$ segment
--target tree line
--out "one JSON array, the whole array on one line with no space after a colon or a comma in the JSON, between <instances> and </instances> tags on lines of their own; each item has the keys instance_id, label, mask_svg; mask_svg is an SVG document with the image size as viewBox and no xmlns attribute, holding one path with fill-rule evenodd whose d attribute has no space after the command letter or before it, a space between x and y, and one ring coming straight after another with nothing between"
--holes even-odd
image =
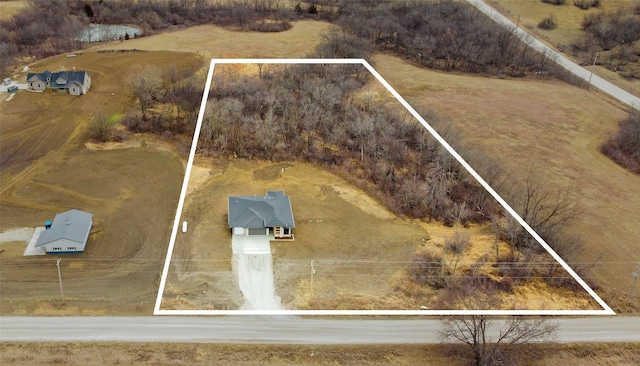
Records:
<instances>
[{"instance_id":1,"label":"tree line","mask_svg":"<svg viewBox=\"0 0 640 366\"><path fill-rule=\"evenodd\" d=\"M237 0L217 1L195 0L188 1L174 0L104 1L55 0L51 1L34 1L11 19L0 22L0 69L3 74L18 56L27 54L42 57L82 47L76 37L82 29L90 23L107 24L134 24L142 28L146 34L180 27L211 23L243 30L278 31L290 29L292 20L308 17L333 21L341 27L340 31L332 31L325 35L325 41L318 49L319 56L336 57L366 57L374 50L394 52L423 66L445 70L518 77L529 75L558 77L570 81L575 81L545 55L536 52L516 37L513 30L506 30L463 1L444 0L435 2L415 1L325 0L300 2L293 6L285 0Z\"/></svg>"}]
</instances>

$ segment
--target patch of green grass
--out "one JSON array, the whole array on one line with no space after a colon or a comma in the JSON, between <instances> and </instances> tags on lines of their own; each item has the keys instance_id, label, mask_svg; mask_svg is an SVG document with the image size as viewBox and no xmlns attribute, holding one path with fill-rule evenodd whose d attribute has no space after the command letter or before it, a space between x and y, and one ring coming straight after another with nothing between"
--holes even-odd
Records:
<instances>
[{"instance_id":1,"label":"patch of green grass","mask_svg":"<svg viewBox=\"0 0 640 366\"><path fill-rule=\"evenodd\" d=\"M117 124L124 116L124 114L120 113L119 113L111 115L106 122L111 125Z\"/></svg>"}]
</instances>

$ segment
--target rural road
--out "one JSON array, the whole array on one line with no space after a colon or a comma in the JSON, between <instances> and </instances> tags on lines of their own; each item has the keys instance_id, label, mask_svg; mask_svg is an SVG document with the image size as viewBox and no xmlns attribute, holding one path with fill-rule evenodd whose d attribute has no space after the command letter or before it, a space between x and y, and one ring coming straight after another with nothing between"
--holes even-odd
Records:
<instances>
[{"instance_id":1,"label":"rural road","mask_svg":"<svg viewBox=\"0 0 640 366\"><path fill-rule=\"evenodd\" d=\"M571 61L560 53L554 50L526 31L519 27L503 15L481 0L466 0L472 5L499 24L507 29L516 31L516 35L523 41L539 52L548 56L561 66L578 77L590 82L594 86L621 102L637 109L640 109L640 99L615 85L592 73L588 70Z\"/></svg>"},{"instance_id":2,"label":"rural road","mask_svg":"<svg viewBox=\"0 0 640 366\"><path fill-rule=\"evenodd\" d=\"M152 317L0 317L0 342L46 342L92 341L137 342L223 343L248 344L415 344L438 343L437 331L441 325L439 320L431 319L374 320L370 319L302 319L294 317L186 317L156 316ZM556 320L559 325L557 342L640 342L640 317L616 317L560 318Z\"/></svg>"}]
</instances>

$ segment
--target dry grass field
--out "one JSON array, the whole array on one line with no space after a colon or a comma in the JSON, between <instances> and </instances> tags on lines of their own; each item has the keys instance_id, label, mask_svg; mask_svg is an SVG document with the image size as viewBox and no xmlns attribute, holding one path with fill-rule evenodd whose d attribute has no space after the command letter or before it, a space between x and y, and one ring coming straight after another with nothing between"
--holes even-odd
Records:
<instances>
[{"instance_id":1,"label":"dry grass field","mask_svg":"<svg viewBox=\"0 0 640 366\"><path fill-rule=\"evenodd\" d=\"M13 0L9 1L0 1L0 20L10 19L16 13L28 5L28 1L24 0Z\"/></svg>"},{"instance_id":2,"label":"dry grass field","mask_svg":"<svg viewBox=\"0 0 640 366\"><path fill-rule=\"evenodd\" d=\"M594 274L603 287L614 289L622 296L630 291L632 280L631 273L636 266L640 231L640 196L638 192L640 178L615 164L598 151L598 145L616 130L618 121L626 116L626 112L616 104L596 93L558 82L530 80L507 80L449 74L416 68L393 56L377 55L374 60L381 75L414 106L433 110L457 128L469 143L477 146L509 168L515 178L524 178L532 167L544 173L544 178L552 188L570 188L578 200L582 212L580 218L571 229L585 240L586 252L583 256L583 261L591 261L603 254L602 260L594 269Z\"/></svg>"},{"instance_id":3,"label":"dry grass field","mask_svg":"<svg viewBox=\"0 0 640 366\"><path fill-rule=\"evenodd\" d=\"M0 365L12 365L57 364L90 366L97 365L206 365L252 366L289 365L411 365L456 366L468 365L468 359L461 357L466 351L461 345L268 345L187 344L110 343L53 343L28 344L20 343L0 343ZM524 366L554 366L559 364L593 366L633 366L640 363L640 351L636 344L621 343L617 344L575 344L531 345L516 348L508 352L513 364Z\"/></svg>"},{"instance_id":4,"label":"dry grass field","mask_svg":"<svg viewBox=\"0 0 640 366\"><path fill-rule=\"evenodd\" d=\"M583 34L582 27L582 20L586 14L602 11L615 11L621 8L629 8L638 3L636 0L601 0L600 8L592 8L588 10L583 10L573 5L573 1L569 0L559 6L544 3L540 0L485 0L491 5L514 22L532 33L552 47L561 50L567 49L568 45L577 40ZM592 66L593 59L582 62L589 70L635 95L640 97L640 83L636 80L629 80L601 66ZM542 19L552 13L558 24L558 28L551 30L538 29L538 24Z\"/></svg>"},{"instance_id":5,"label":"dry grass field","mask_svg":"<svg viewBox=\"0 0 640 366\"><path fill-rule=\"evenodd\" d=\"M290 30L277 33L244 32L229 30L213 25L201 25L173 32L161 34L155 36L132 39L125 42L115 41L96 46L95 49L129 49L133 48L152 51L159 50L171 50L198 53L208 60L212 58L303 58L313 53L316 45L322 41L322 34L332 28L331 24L324 22L306 20L295 22Z\"/></svg>"}]
</instances>

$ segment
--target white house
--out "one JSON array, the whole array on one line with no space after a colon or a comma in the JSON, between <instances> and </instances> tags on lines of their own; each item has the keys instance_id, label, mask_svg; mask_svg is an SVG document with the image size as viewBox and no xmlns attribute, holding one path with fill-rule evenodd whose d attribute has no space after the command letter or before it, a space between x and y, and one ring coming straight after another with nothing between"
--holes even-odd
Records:
<instances>
[{"instance_id":1,"label":"white house","mask_svg":"<svg viewBox=\"0 0 640 366\"><path fill-rule=\"evenodd\" d=\"M60 92L68 93L72 95L85 95L91 86L91 73L84 71L77 71L67 71L55 72L45 71L41 73L27 73L27 88L35 91L43 91L47 89L57 90Z\"/></svg>"},{"instance_id":2,"label":"white house","mask_svg":"<svg viewBox=\"0 0 640 366\"><path fill-rule=\"evenodd\" d=\"M56 215L52 223L50 228L41 233L35 245L35 248L44 247L47 254L58 253L72 254L77 253L83 253L92 227L92 214L78 210L73 209Z\"/></svg>"}]
</instances>

